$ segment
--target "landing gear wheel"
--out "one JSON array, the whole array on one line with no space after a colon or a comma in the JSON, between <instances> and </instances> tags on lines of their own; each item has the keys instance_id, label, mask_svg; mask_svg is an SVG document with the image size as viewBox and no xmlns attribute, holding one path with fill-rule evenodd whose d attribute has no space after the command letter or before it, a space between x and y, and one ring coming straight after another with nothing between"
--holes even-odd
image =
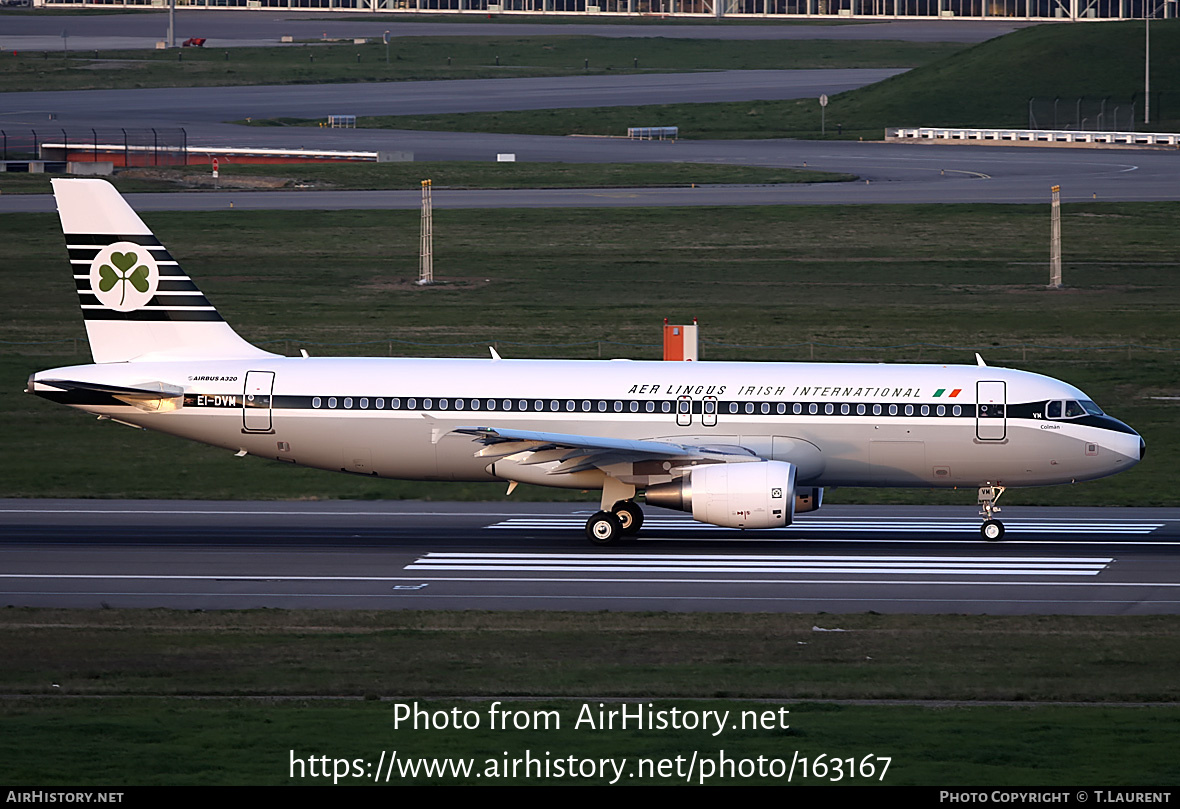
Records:
<instances>
[{"instance_id":1,"label":"landing gear wheel","mask_svg":"<svg viewBox=\"0 0 1180 809\"><path fill-rule=\"evenodd\" d=\"M1004 536L1005 530L1002 522L994 519L989 519L984 522L981 527L981 532L984 540L993 542L1001 540Z\"/></svg>"},{"instance_id":2,"label":"landing gear wheel","mask_svg":"<svg viewBox=\"0 0 1180 809\"><path fill-rule=\"evenodd\" d=\"M624 535L633 536L639 532L644 520L643 512L635 502L630 500L617 502L612 508L612 511L619 521Z\"/></svg>"},{"instance_id":3,"label":"landing gear wheel","mask_svg":"<svg viewBox=\"0 0 1180 809\"><path fill-rule=\"evenodd\" d=\"M624 528L619 518L613 513L602 511L595 513L586 523L586 533L591 543L600 546L610 546L618 543L624 535Z\"/></svg>"}]
</instances>

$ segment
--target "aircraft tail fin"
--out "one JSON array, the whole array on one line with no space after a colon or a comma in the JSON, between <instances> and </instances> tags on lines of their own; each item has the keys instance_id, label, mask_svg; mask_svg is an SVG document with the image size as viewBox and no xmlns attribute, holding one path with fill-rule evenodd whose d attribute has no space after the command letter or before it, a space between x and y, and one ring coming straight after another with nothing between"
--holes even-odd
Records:
<instances>
[{"instance_id":1,"label":"aircraft tail fin","mask_svg":"<svg viewBox=\"0 0 1180 809\"><path fill-rule=\"evenodd\" d=\"M226 322L110 182L94 179L53 179L53 188L94 361L99 363L192 358L222 359L272 356L242 339Z\"/></svg>"}]
</instances>

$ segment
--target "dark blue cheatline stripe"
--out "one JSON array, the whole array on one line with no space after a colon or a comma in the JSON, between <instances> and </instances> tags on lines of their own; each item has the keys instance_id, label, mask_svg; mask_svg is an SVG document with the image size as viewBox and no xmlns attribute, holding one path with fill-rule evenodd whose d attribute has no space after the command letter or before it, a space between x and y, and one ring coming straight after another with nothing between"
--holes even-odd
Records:
<instances>
[{"instance_id":1,"label":"dark blue cheatline stripe","mask_svg":"<svg viewBox=\"0 0 1180 809\"><path fill-rule=\"evenodd\" d=\"M313 396L279 395L273 397L274 408L305 409L366 413L403 412L443 412L458 415L466 413L510 413L633 416L649 416L675 420L677 399L608 400L594 399L528 399L496 397L488 407L488 397L444 397L329 395ZM728 401L722 400L720 412L716 414L721 421L732 423L736 417L785 419L855 417L866 419L889 419L922 418L919 405L914 406L914 412L907 416L902 406L894 416L888 414L888 403L864 403L868 412L858 417L853 403L851 414L841 414L837 406L832 414L824 411L824 403L800 402L803 413L792 413L793 402L786 403L787 413L777 413L778 402L769 402L771 413L762 413L760 407L748 414L742 406L737 413L728 413ZM958 417L950 408L939 417L933 405L925 418L944 419L975 419L974 406L964 404ZM701 426L699 406L694 412L693 426ZM882 414L874 416L871 411L873 404L882 404ZM213 393L194 394L209 397L211 401L202 406L216 406L212 401ZM818 413L808 413L809 404L816 404ZM649 401L653 404L652 412L645 409ZM662 410L665 403L669 405L669 410ZM633 402L637 410L630 409Z\"/></svg>"},{"instance_id":2,"label":"dark blue cheatline stripe","mask_svg":"<svg viewBox=\"0 0 1180 809\"><path fill-rule=\"evenodd\" d=\"M156 295L142 308L149 310L164 307L205 307L212 308L210 302L200 293L188 295ZM98 306L103 305L93 293L79 291L79 304L85 306Z\"/></svg>"},{"instance_id":3,"label":"dark blue cheatline stripe","mask_svg":"<svg viewBox=\"0 0 1180 809\"><path fill-rule=\"evenodd\" d=\"M161 243L158 238L151 234L139 235L91 234L64 233L66 244L98 244L107 245L122 241L134 243L143 246L159 246Z\"/></svg>"},{"instance_id":4,"label":"dark blue cheatline stripe","mask_svg":"<svg viewBox=\"0 0 1180 809\"><path fill-rule=\"evenodd\" d=\"M214 310L204 310L184 311L153 309L142 309L129 312L120 312L108 309L83 309L84 320L115 320L143 322L183 322L188 321L211 322L224 322L223 318Z\"/></svg>"}]
</instances>

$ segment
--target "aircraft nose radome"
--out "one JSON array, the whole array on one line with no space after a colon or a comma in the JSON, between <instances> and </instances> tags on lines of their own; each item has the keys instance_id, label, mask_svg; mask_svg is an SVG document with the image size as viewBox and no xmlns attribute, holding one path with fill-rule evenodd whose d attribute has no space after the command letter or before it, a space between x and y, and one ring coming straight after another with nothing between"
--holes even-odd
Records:
<instances>
[{"instance_id":1,"label":"aircraft nose radome","mask_svg":"<svg viewBox=\"0 0 1180 809\"><path fill-rule=\"evenodd\" d=\"M1140 435L1139 448L1139 460L1141 460L1145 457L1145 453L1146 447L1144 439Z\"/></svg>"}]
</instances>

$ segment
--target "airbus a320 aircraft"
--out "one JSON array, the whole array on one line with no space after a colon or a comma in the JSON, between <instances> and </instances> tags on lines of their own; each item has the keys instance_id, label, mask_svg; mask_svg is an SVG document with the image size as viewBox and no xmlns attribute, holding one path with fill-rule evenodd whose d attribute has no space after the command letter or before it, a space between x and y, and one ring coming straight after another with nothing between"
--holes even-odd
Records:
<instances>
[{"instance_id":1,"label":"airbus a320 aircraft","mask_svg":"<svg viewBox=\"0 0 1180 809\"><path fill-rule=\"evenodd\" d=\"M291 358L264 351L239 338L111 184L98 179L66 179L52 183L95 364L42 371L29 378L27 391L120 423L155 430L250 455L354 474L401 479L495 481L601 491L601 510L587 521L586 532L593 544L608 545L638 533L644 516L634 497L643 491L647 504L686 511L704 523L744 529L782 527L820 506L824 486L979 488L983 538L998 541L1004 533L996 502L1005 487L1060 484L1099 478L1130 468L1144 456L1144 442L1132 428L1104 414L1081 390L1041 375L984 366L853 364L501 360L494 352L490 359Z\"/></svg>"}]
</instances>

